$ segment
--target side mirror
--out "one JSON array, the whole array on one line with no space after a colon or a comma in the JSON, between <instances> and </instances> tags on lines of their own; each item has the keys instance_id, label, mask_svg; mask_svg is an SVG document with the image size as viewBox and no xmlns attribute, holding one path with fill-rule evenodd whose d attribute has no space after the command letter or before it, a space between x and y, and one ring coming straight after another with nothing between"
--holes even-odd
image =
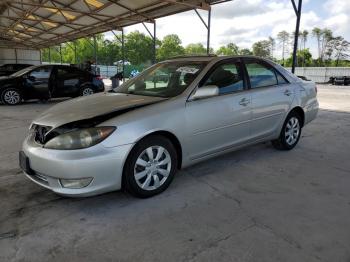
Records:
<instances>
[{"instance_id":1,"label":"side mirror","mask_svg":"<svg viewBox=\"0 0 350 262\"><path fill-rule=\"evenodd\" d=\"M219 88L215 85L209 85L205 86L198 88L194 94L192 95L191 99L194 100L216 96L218 96L219 92Z\"/></svg>"}]
</instances>

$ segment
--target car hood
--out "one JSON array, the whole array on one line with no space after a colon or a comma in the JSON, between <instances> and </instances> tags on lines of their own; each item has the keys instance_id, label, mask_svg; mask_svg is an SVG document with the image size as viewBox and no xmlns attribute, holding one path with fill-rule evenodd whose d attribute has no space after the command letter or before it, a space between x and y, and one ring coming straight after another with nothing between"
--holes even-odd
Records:
<instances>
[{"instance_id":1,"label":"car hood","mask_svg":"<svg viewBox=\"0 0 350 262\"><path fill-rule=\"evenodd\" d=\"M99 93L91 96L81 97L57 104L46 111L33 121L33 123L41 125L50 126L54 128L70 123L81 120L91 119L103 115L107 115L111 118L114 112L116 116L120 111L137 107L144 106L165 100L167 98L133 95L118 93Z\"/></svg>"}]
</instances>

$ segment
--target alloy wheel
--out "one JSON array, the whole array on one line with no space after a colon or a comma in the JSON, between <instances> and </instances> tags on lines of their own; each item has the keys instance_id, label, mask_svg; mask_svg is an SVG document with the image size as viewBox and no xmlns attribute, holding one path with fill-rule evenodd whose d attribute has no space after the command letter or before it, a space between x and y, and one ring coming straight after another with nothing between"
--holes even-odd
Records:
<instances>
[{"instance_id":1,"label":"alloy wheel","mask_svg":"<svg viewBox=\"0 0 350 262\"><path fill-rule=\"evenodd\" d=\"M168 177L171 171L171 167L172 163L170 155L168 151L164 147L160 146L151 146L144 150L138 157L134 167L134 177L137 184L141 189L149 191L154 190L158 188L164 184Z\"/></svg>"},{"instance_id":2,"label":"alloy wheel","mask_svg":"<svg viewBox=\"0 0 350 262\"><path fill-rule=\"evenodd\" d=\"M6 91L3 98L5 102L9 104L14 105L19 103L21 98L20 99L20 95L17 91L13 90L8 90L10 91Z\"/></svg>"},{"instance_id":3,"label":"alloy wheel","mask_svg":"<svg viewBox=\"0 0 350 262\"><path fill-rule=\"evenodd\" d=\"M94 92L92 88L84 88L82 94L84 96L86 96L94 94Z\"/></svg>"},{"instance_id":4,"label":"alloy wheel","mask_svg":"<svg viewBox=\"0 0 350 262\"><path fill-rule=\"evenodd\" d=\"M296 143L299 137L300 133L300 125L299 121L297 117L291 117L287 123L285 130L285 135L286 143L291 146L295 143Z\"/></svg>"}]
</instances>

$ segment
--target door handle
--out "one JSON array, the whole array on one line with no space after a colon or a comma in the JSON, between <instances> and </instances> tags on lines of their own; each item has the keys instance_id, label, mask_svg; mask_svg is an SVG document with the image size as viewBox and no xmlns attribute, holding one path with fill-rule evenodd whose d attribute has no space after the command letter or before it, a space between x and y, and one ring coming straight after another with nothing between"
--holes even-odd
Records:
<instances>
[{"instance_id":1,"label":"door handle","mask_svg":"<svg viewBox=\"0 0 350 262\"><path fill-rule=\"evenodd\" d=\"M284 95L288 96L292 95L292 92L291 91L287 89L286 91L285 89Z\"/></svg>"},{"instance_id":2,"label":"door handle","mask_svg":"<svg viewBox=\"0 0 350 262\"><path fill-rule=\"evenodd\" d=\"M242 98L239 103L239 104L243 106L247 106L250 102L247 98Z\"/></svg>"}]
</instances>

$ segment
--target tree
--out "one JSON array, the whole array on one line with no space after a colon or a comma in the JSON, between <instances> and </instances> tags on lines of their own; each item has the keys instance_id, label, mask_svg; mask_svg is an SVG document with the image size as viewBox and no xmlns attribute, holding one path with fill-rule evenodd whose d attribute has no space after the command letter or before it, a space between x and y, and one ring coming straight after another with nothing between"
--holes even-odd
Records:
<instances>
[{"instance_id":1,"label":"tree","mask_svg":"<svg viewBox=\"0 0 350 262\"><path fill-rule=\"evenodd\" d=\"M289 37L289 33L285 31L282 31L277 34L277 39L278 39L280 44L282 47L282 64L284 65L285 56L286 50L287 52L287 48Z\"/></svg>"},{"instance_id":2,"label":"tree","mask_svg":"<svg viewBox=\"0 0 350 262\"><path fill-rule=\"evenodd\" d=\"M240 49L239 54L242 55L253 55L253 53L250 49L246 48L242 49Z\"/></svg>"},{"instance_id":3,"label":"tree","mask_svg":"<svg viewBox=\"0 0 350 262\"><path fill-rule=\"evenodd\" d=\"M330 42L333 40L333 34L331 30L326 28L322 30L321 39L321 55L320 57L321 61L324 61L325 57L330 58L333 52L332 46Z\"/></svg>"},{"instance_id":4,"label":"tree","mask_svg":"<svg viewBox=\"0 0 350 262\"><path fill-rule=\"evenodd\" d=\"M321 56L321 40L322 30L320 28L316 27L314 29L313 27L312 34L315 38L316 38L318 46L318 57L320 60Z\"/></svg>"},{"instance_id":5,"label":"tree","mask_svg":"<svg viewBox=\"0 0 350 262\"><path fill-rule=\"evenodd\" d=\"M330 45L332 45L332 51L333 49L335 53L334 57L336 62L335 61L335 66L338 66L340 60L344 60L350 57L349 52L350 46L350 42L346 41L343 37L339 36L334 38L330 41Z\"/></svg>"},{"instance_id":6,"label":"tree","mask_svg":"<svg viewBox=\"0 0 350 262\"><path fill-rule=\"evenodd\" d=\"M261 40L263 41L259 41L253 44L253 54L257 56L268 58L270 58L271 50L271 45L270 41L266 40Z\"/></svg>"},{"instance_id":7,"label":"tree","mask_svg":"<svg viewBox=\"0 0 350 262\"><path fill-rule=\"evenodd\" d=\"M126 35L125 40L126 40L125 44L126 54L126 60L135 65L146 64L151 64L151 62L153 58L153 39L150 37L138 31L135 31L130 33Z\"/></svg>"},{"instance_id":8,"label":"tree","mask_svg":"<svg viewBox=\"0 0 350 262\"><path fill-rule=\"evenodd\" d=\"M217 50L216 54L219 55L238 55L239 53L239 48L236 44L232 43L227 44L226 46L222 46Z\"/></svg>"},{"instance_id":9,"label":"tree","mask_svg":"<svg viewBox=\"0 0 350 262\"><path fill-rule=\"evenodd\" d=\"M312 54L310 52L309 48L301 50L297 50L297 64L300 65L303 63L304 63L304 66L312 66L313 62L312 58ZM292 53L289 58L286 60L285 65L285 66L290 67L292 66L293 57Z\"/></svg>"},{"instance_id":10,"label":"tree","mask_svg":"<svg viewBox=\"0 0 350 262\"><path fill-rule=\"evenodd\" d=\"M185 49L185 53L188 54L206 54L207 52L206 48L200 43L190 43L192 44L187 45Z\"/></svg>"},{"instance_id":11,"label":"tree","mask_svg":"<svg viewBox=\"0 0 350 262\"><path fill-rule=\"evenodd\" d=\"M174 34L171 34L164 37L157 51L157 59L161 61L178 55L183 55L185 52L185 50L181 44L182 43L178 35Z\"/></svg>"},{"instance_id":12,"label":"tree","mask_svg":"<svg viewBox=\"0 0 350 262\"><path fill-rule=\"evenodd\" d=\"M301 33L302 46L304 50L306 48L306 44L308 37L309 32L307 30L303 30Z\"/></svg>"},{"instance_id":13,"label":"tree","mask_svg":"<svg viewBox=\"0 0 350 262\"><path fill-rule=\"evenodd\" d=\"M270 52L270 56L273 60L274 55L273 55L275 48L275 43L276 43L275 39L270 36L268 39L268 40L270 43L270 50L271 54Z\"/></svg>"}]
</instances>

